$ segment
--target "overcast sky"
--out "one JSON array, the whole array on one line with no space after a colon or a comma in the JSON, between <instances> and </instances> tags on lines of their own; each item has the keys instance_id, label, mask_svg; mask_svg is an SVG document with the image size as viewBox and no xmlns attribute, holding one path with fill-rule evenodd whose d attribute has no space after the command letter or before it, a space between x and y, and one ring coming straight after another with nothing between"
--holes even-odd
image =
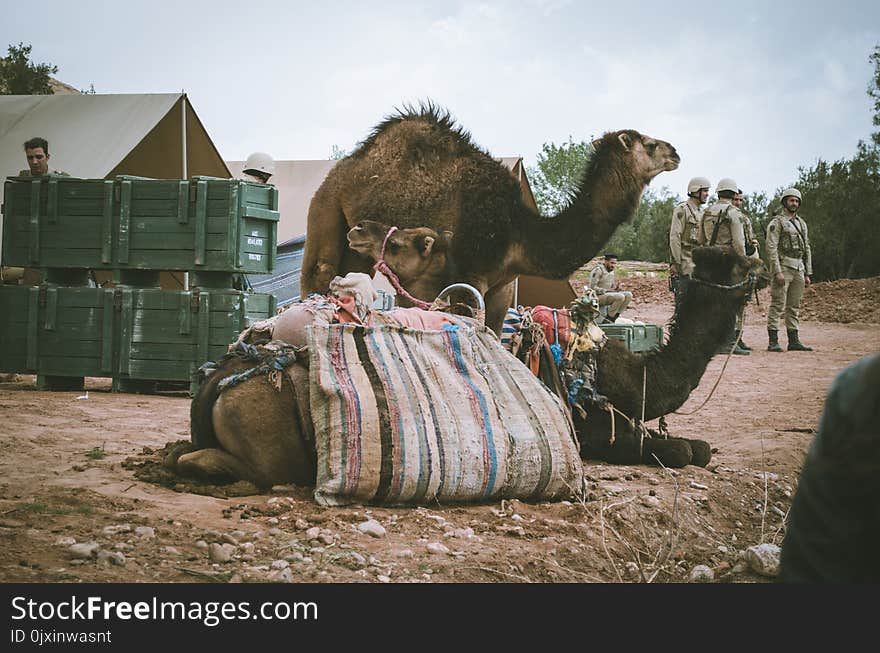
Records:
<instances>
[{"instance_id":1,"label":"overcast sky","mask_svg":"<svg viewBox=\"0 0 880 653\"><path fill-rule=\"evenodd\" d=\"M242 159L253 150L265 150L278 159L327 159L334 144L349 151L387 114L402 103L430 99L449 109L479 144L496 156L522 156L532 166L543 143L586 139L614 129L632 128L673 143L683 158L680 170L657 177L651 187L667 186L681 196L691 176L734 177L746 191L776 189L797 179L797 166L849 156L871 132L871 104L866 92L873 71L867 57L880 39L880 2L858 1L775 3L741 0L737 3L534 0L471 2L276 2L248 1L11 3L3 0L0 47L21 41L33 44L33 60L57 64L59 79L81 90L92 84L98 93L151 93L185 91L224 159Z\"/></svg>"}]
</instances>

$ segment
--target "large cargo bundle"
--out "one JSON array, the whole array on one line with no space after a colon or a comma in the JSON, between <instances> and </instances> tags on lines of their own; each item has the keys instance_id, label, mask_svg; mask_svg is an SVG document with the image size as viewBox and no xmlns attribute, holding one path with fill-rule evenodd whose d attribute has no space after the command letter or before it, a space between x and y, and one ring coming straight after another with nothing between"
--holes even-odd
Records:
<instances>
[{"instance_id":1,"label":"large cargo bundle","mask_svg":"<svg viewBox=\"0 0 880 653\"><path fill-rule=\"evenodd\" d=\"M222 272L268 273L273 270L278 218L278 192L273 186L220 178L194 177L189 180L162 180L123 176L110 180L81 179L67 176L52 175L45 177L9 177L5 183L4 216L2 255L4 265L38 268L81 268L99 270L165 270Z\"/></svg>"},{"instance_id":2,"label":"large cargo bundle","mask_svg":"<svg viewBox=\"0 0 880 653\"><path fill-rule=\"evenodd\" d=\"M607 337L622 341L629 351L636 353L646 352L660 347L663 343L663 326L649 324L643 325L603 324L600 327Z\"/></svg>"}]
</instances>

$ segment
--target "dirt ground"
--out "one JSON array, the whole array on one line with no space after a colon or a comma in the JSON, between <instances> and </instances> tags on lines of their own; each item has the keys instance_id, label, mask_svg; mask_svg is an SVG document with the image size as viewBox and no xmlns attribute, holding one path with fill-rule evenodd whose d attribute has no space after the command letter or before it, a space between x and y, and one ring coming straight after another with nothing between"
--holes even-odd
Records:
<instances>
[{"instance_id":1,"label":"dirt ground","mask_svg":"<svg viewBox=\"0 0 880 653\"><path fill-rule=\"evenodd\" d=\"M880 348L877 283L868 288L863 321L831 322L805 321L800 336L815 352L766 353L766 292L749 309L744 340L756 349L750 357L732 357L711 401L696 414L668 416L672 435L707 439L716 449L709 467L671 470L648 466L614 466L587 461L589 494L583 502L527 503L511 500L490 505L387 508L364 506L325 508L314 504L308 488L278 487L261 496L246 486L223 488L199 487L160 473L165 447L189 436L189 400L184 392L155 395L110 394L108 379L87 379L87 393L36 391L32 375L0 385L0 582L685 582L697 564L711 568L715 582L767 582L742 561L743 550L758 543L780 543L798 475L830 382L844 366ZM628 276L623 284L636 292L636 300L624 316L662 325L672 313L671 297L662 277ZM716 356L682 412L692 411L703 402L721 371L725 358ZM807 296L807 315L818 315L815 303L832 306L819 284ZM385 533L374 537L356 527L371 519L380 523Z\"/></svg>"}]
</instances>

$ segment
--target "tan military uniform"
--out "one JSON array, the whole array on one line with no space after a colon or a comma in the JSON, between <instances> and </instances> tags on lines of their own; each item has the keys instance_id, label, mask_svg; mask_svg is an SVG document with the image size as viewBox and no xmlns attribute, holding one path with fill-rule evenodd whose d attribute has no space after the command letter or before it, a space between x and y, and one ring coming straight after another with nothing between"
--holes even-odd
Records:
<instances>
[{"instance_id":1,"label":"tan military uniform","mask_svg":"<svg viewBox=\"0 0 880 653\"><path fill-rule=\"evenodd\" d=\"M768 329L777 330L780 317L785 314L786 330L797 330L799 323L799 309L805 285L805 276L812 275L811 251L806 223L799 215L789 216L786 211L772 219L767 228L766 249L767 264L774 279L771 285L771 303L768 313ZM780 272L784 275L784 283L778 284L775 279L775 275Z\"/></svg>"},{"instance_id":2,"label":"tan military uniform","mask_svg":"<svg viewBox=\"0 0 880 653\"><path fill-rule=\"evenodd\" d=\"M63 171L51 170L46 174L53 175L70 176L69 174ZM22 177L31 177L30 169L20 170L17 176Z\"/></svg>"},{"instance_id":3,"label":"tan military uniform","mask_svg":"<svg viewBox=\"0 0 880 653\"><path fill-rule=\"evenodd\" d=\"M589 286L597 294L598 302L600 307L606 306L610 307L605 311L606 315L616 317L626 308L632 299L632 293L628 291L614 291L616 283L614 271L608 271L603 264L599 263L591 272Z\"/></svg>"},{"instance_id":4,"label":"tan military uniform","mask_svg":"<svg viewBox=\"0 0 880 653\"><path fill-rule=\"evenodd\" d=\"M732 204L730 199L723 198L704 211L699 234L699 245L730 246L741 255L745 257L745 238L743 214ZM716 223L718 224L717 234L713 243L712 238Z\"/></svg>"},{"instance_id":5,"label":"tan military uniform","mask_svg":"<svg viewBox=\"0 0 880 653\"><path fill-rule=\"evenodd\" d=\"M688 200L675 206L670 227L669 242L671 263L676 265L680 275L688 276L692 274L694 266L691 250L699 244L699 230L702 218L702 211L697 201L690 197Z\"/></svg>"}]
</instances>

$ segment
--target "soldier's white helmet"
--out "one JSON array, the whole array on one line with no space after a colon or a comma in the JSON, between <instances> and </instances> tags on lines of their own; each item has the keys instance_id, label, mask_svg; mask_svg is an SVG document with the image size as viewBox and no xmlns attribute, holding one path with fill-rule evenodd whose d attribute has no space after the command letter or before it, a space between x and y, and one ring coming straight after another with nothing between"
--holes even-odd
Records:
<instances>
[{"instance_id":1,"label":"soldier's white helmet","mask_svg":"<svg viewBox=\"0 0 880 653\"><path fill-rule=\"evenodd\" d=\"M728 178L724 178L718 181L716 188L717 192L725 191L738 192L738 186L735 180Z\"/></svg>"},{"instance_id":2,"label":"soldier's white helmet","mask_svg":"<svg viewBox=\"0 0 880 653\"><path fill-rule=\"evenodd\" d=\"M254 152L248 156L243 169L243 173L250 174L255 172L264 174L270 176L275 173L275 164L274 160L269 154L261 152Z\"/></svg>"},{"instance_id":3,"label":"soldier's white helmet","mask_svg":"<svg viewBox=\"0 0 880 653\"><path fill-rule=\"evenodd\" d=\"M796 198L800 201L802 201L802 197L800 191L795 188L789 188L784 190L782 194L782 201L784 202L785 198L791 196Z\"/></svg>"},{"instance_id":4,"label":"soldier's white helmet","mask_svg":"<svg viewBox=\"0 0 880 653\"><path fill-rule=\"evenodd\" d=\"M688 183L687 190L688 194L699 192L703 188L708 190L711 185L710 181L704 177L693 177Z\"/></svg>"}]
</instances>

